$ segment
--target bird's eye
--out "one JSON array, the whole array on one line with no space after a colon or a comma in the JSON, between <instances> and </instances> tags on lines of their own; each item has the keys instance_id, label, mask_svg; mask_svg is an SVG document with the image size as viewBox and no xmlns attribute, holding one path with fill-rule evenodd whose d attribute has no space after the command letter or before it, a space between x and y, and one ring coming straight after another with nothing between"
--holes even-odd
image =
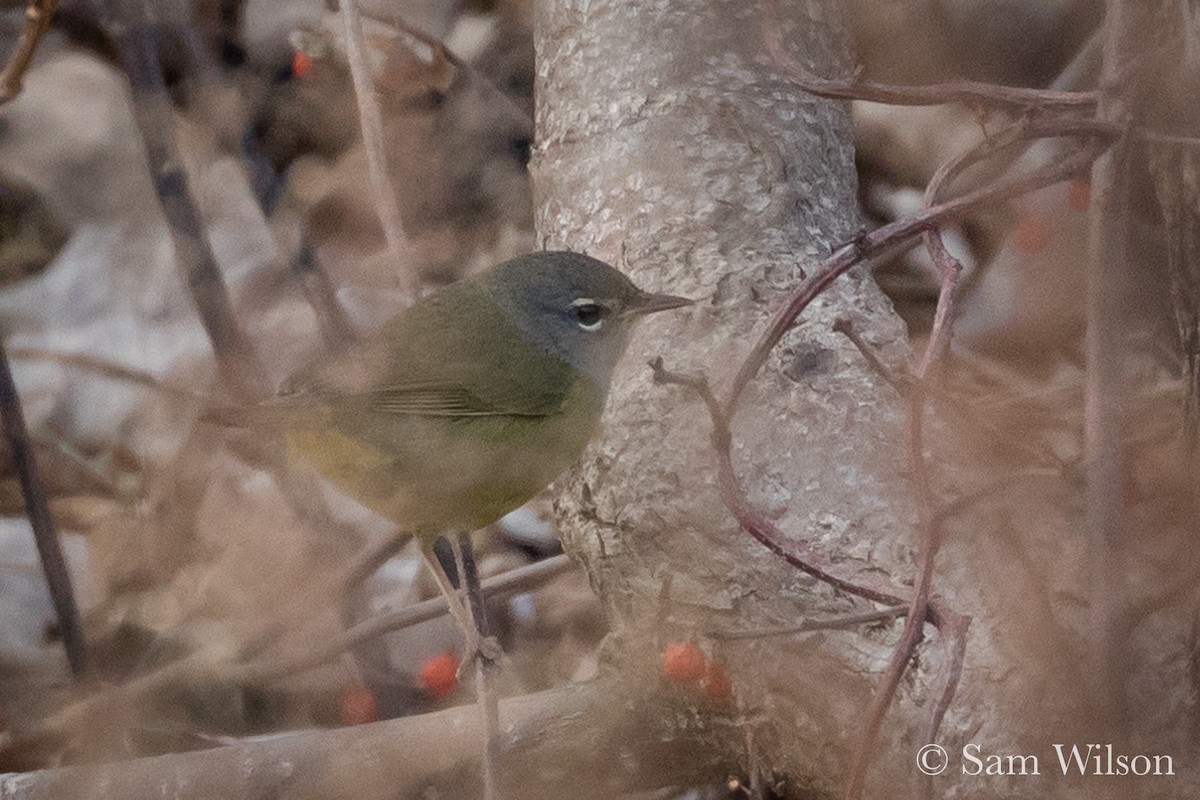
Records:
<instances>
[{"instance_id":1,"label":"bird's eye","mask_svg":"<svg viewBox=\"0 0 1200 800\"><path fill-rule=\"evenodd\" d=\"M572 302L571 312L580 328L586 331L595 331L602 327L605 314L605 308L594 300L590 298L580 298Z\"/></svg>"}]
</instances>

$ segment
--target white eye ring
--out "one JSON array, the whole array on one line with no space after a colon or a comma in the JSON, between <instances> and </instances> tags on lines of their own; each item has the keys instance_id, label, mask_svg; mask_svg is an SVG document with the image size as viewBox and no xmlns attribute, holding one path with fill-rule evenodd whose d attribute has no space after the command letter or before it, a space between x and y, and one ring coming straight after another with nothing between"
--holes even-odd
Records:
<instances>
[{"instance_id":1,"label":"white eye ring","mask_svg":"<svg viewBox=\"0 0 1200 800\"><path fill-rule=\"evenodd\" d=\"M584 330L590 332L598 330L603 326L605 309L603 305L591 298L579 298L571 302L573 315L579 327Z\"/></svg>"}]
</instances>

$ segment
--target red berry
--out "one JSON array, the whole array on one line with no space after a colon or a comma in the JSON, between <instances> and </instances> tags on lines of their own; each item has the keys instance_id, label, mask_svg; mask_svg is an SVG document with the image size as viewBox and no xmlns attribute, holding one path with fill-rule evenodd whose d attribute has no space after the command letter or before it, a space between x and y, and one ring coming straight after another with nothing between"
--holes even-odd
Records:
<instances>
[{"instance_id":1,"label":"red berry","mask_svg":"<svg viewBox=\"0 0 1200 800\"><path fill-rule=\"evenodd\" d=\"M670 643L663 651L663 673L670 680L680 683L692 683L701 679L705 671L706 659L696 644L691 642Z\"/></svg>"},{"instance_id":2,"label":"red berry","mask_svg":"<svg viewBox=\"0 0 1200 800\"><path fill-rule=\"evenodd\" d=\"M420 684L437 699L442 699L454 691L458 684L457 672L459 665L458 658L448 653L427 659L422 665L419 672Z\"/></svg>"},{"instance_id":3,"label":"red berry","mask_svg":"<svg viewBox=\"0 0 1200 800\"><path fill-rule=\"evenodd\" d=\"M1031 254L1040 252L1045 249L1049 241L1049 232L1044 222L1026 213L1022 213L1019 218L1014 233L1015 244L1020 251Z\"/></svg>"},{"instance_id":4,"label":"red berry","mask_svg":"<svg viewBox=\"0 0 1200 800\"><path fill-rule=\"evenodd\" d=\"M292 76L299 78L303 78L309 73L313 65L313 61L311 57L303 51L297 50L294 54L291 68Z\"/></svg>"},{"instance_id":5,"label":"red berry","mask_svg":"<svg viewBox=\"0 0 1200 800\"><path fill-rule=\"evenodd\" d=\"M343 725L359 725L378 721L379 717L377 705L374 695L370 689L360 685L347 687L343 692L341 699L341 720Z\"/></svg>"},{"instance_id":6,"label":"red berry","mask_svg":"<svg viewBox=\"0 0 1200 800\"><path fill-rule=\"evenodd\" d=\"M724 703L728 702L732 694L731 682L725 670L717 664L709 663L704 673L701 683L702 690L706 698L713 703Z\"/></svg>"},{"instance_id":7,"label":"red berry","mask_svg":"<svg viewBox=\"0 0 1200 800\"><path fill-rule=\"evenodd\" d=\"M1088 210L1090 202L1090 193L1091 189L1089 181L1081 179L1070 181L1068 192L1068 201L1071 208L1077 211L1084 211Z\"/></svg>"}]
</instances>

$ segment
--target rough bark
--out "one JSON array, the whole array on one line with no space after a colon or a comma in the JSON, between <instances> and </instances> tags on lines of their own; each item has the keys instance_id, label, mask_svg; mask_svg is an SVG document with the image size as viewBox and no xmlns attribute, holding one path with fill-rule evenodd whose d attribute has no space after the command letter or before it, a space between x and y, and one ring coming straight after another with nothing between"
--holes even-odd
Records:
<instances>
[{"instance_id":1,"label":"rough bark","mask_svg":"<svg viewBox=\"0 0 1200 800\"><path fill-rule=\"evenodd\" d=\"M532 167L540 237L545 246L581 250L620 265L640 286L698 298L696 309L646 323L612 389L603 434L564 486L557 504L566 547L585 564L624 642L646 659L664 638L685 638L704 628L757 628L844 613L852 604L770 555L740 531L718 500L705 411L676 387L653 387L646 361L661 354L670 369L706 373L720 389L777 298L834 245L852 238L858 224L850 124L847 105L814 99L783 80L764 57L763 27L769 4L739 0L690 0L667 3L558 0L538 5L538 145ZM911 569L907 550L914 513L902 471L904 431L898 396L830 326L843 314L894 364L907 354L903 327L869 277L855 272L833 288L786 338L746 397L734 425L736 465L756 504L794 535L817 543L831 570L868 581L877 569L903 583ZM800 782L833 789L844 776L845 756L896 629L745 642L716 655L728 665L739 700L752 717L758 760ZM774 3L776 18L793 53L817 75L843 75L852 68L851 51L837 2ZM913 747L897 745L877 763L904 778ZM909 738L916 729L898 721L886 735ZM745 738L736 730L727 747L745 755Z\"/></svg>"}]
</instances>

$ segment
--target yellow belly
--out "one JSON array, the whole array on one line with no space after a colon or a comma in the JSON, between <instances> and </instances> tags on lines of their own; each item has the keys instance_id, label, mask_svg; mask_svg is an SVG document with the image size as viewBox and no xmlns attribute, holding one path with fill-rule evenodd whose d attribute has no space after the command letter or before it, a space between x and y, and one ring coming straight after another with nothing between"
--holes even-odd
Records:
<instances>
[{"instance_id":1,"label":"yellow belly","mask_svg":"<svg viewBox=\"0 0 1200 800\"><path fill-rule=\"evenodd\" d=\"M575 383L558 413L539 417L501 416L428 417L370 412L340 415L334 408L330 424L286 428L288 452L307 462L347 494L421 538L430 539L450 530L473 530L489 524L534 496L577 459L599 421L599 405L596 395L584 379Z\"/></svg>"}]
</instances>

